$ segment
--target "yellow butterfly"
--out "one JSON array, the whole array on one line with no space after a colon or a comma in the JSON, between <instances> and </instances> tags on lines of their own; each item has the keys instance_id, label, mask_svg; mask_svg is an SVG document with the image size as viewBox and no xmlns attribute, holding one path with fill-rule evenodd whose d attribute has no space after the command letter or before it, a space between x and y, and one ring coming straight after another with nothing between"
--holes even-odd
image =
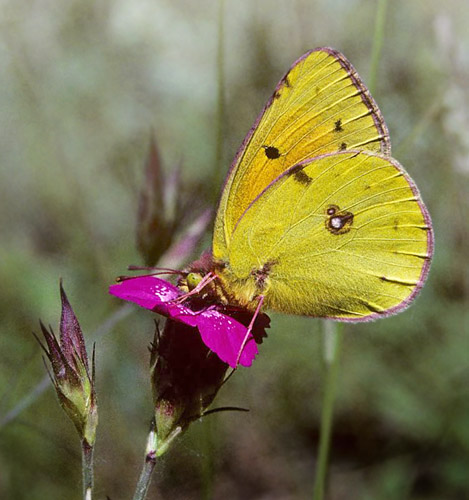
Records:
<instances>
[{"instance_id":1,"label":"yellow butterfly","mask_svg":"<svg viewBox=\"0 0 469 500\"><path fill-rule=\"evenodd\" d=\"M400 164L390 156L389 134L380 110L352 65L340 52L330 48L318 48L303 55L281 80L238 151L226 181L217 213L210 261L193 265L185 283L190 290L211 289L220 302L256 312L263 308L289 313L349 321L364 321L393 314L407 307L421 288L427 276L433 251L433 236L431 219L415 184Z\"/></svg>"}]
</instances>

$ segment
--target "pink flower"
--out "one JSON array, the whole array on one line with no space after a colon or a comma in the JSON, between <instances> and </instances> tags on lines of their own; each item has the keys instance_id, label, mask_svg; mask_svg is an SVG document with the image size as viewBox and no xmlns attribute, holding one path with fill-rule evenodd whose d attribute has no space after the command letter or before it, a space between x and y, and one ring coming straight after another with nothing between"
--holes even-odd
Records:
<instances>
[{"instance_id":1,"label":"pink flower","mask_svg":"<svg viewBox=\"0 0 469 500\"><path fill-rule=\"evenodd\" d=\"M207 347L218 355L220 359L234 368L239 356L239 364L247 367L250 366L258 353L257 342L261 342L262 337L266 335L264 329L269 327L270 320L266 314L259 314L255 321L253 331L250 335L240 356L240 351L247 333L247 327L253 315L244 311L234 311L219 305L210 305L198 303L189 299L181 303L175 300L184 294L177 286L154 276L143 276L134 278L127 279L118 284L110 286L109 291L112 295L132 302L179 322L198 328L202 340Z\"/></svg>"}]
</instances>

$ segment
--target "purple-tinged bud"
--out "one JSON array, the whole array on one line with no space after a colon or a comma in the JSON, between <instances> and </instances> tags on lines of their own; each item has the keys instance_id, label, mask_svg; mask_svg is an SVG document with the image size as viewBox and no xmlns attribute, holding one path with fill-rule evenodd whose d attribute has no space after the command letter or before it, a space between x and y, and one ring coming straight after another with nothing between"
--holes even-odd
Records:
<instances>
[{"instance_id":1,"label":"purple-tinged bud","mask_svg":"<svg viewBox=\"0 0 469 500\"><path fill-rule=\"evenodd\" d=\"M136 239L138 251L143 258L145 265L151 267L161 260L167 265L179 265L191 256L203 235L212 217L211 210L204 209L204 204L201 200L200 191L200 186L194 185L189 189L185 188L181 181L180 165L172 168L166 177L157 146L156 140L152 137L146 160L143 186L140 192L137 222Z\"/></svg>"},{"instance_id":2,"label":"purple-tinged bud","mask_svg":"<svg viewBox=\"0 0 469 500\"><path fill-rule=\"evenodd\" d=\"M155 138L152 137L146 161L144 181L140 194L137 221L137 247L147 266L154 266L161 256L171 244L172 233L171 222L167 220L164 195L165 187L165 179L160 157Z\"/></svg>"},{"instance_id":3,"label":"purple-tinged bud","mask_svg":"<svg viewBox=\"0 0 469 500\"><path fill-rule=\"evenodd\" d=\"M60 282L60 288L62 307L60 326L60 336L58 341L51 327L47 328L40 322L42 333L46 343L46 347L38 340L51 364L52 371L50 375L58 396L59 401L63 409L75 426L82 440L84 440L90 445L94 444L98 419L97 403L95 388L95 356L93 352L91 375L82 330Z\"/></svg>"}]
</instances>

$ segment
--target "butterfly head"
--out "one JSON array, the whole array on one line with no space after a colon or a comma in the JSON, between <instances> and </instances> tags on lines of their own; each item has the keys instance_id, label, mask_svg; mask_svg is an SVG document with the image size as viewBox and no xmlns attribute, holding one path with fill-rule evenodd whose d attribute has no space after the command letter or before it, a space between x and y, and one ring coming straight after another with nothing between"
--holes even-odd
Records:
<instances>
[{"instance_id":1,"label":"butterfly head","mask_svg":"<svg viewBox=\"0 0 469 500\"><path fill-rule=\"evenodd\" d=\"M206 302L212 303L221 302L219 288L218 279L214 271L213 260L210 252L204 252L199 259L193 262L181 273L181 277L178 281L178 287L185 293L189 293L195 299L200 299Z\"/></svg>"},{"instance_id":2,"label":"butterfly head","mask_svg":"<svg viewBox=\"0 0 469 500\"><path fill-rule=\"evenodd\" d=\"M178 280L177 284L179 289L185 293L193 292L195 289L197 292L197 287L201 288L200 287L203 279L205 275L205 273L200 272L190 269L182 272L181 276Z\"/></svg>"},{"instance_id":3,"label":"butterfly head","mask_svg":"<svg viewBox=\"0 0 469 500\"><path fill-rule=\"evenodd\" d=\"M183 281L185 281L185 286L187 287L188 291L192 291L193 290L199 285L203 278L203 274L199 272L188 272Z\"/></svg>"}]
</instances>

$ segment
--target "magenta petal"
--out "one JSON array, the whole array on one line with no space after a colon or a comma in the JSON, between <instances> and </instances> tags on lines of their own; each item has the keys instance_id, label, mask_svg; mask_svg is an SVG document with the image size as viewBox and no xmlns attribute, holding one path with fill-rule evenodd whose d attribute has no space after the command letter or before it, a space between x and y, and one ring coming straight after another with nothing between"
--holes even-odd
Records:
<instances>
[{"instance_id":1,"label":"magenta petal","mask_svg":"<svg viewBox=\"0 0 469 500\"><path fill-rule=\"evenodd\" d=\"M204 308L199 311L194 311L183 304L176 303L172 301L183 294L180 289L168 282L154 276L142 276L125 280L118 284L110 286L109 293L119 298L136 303L140 306L194 327L198 327L203 342L225 362L234 368L247 332L247 327L235 319L216 310L213 306ZM250 367L258 352L254 338L251 334L239 359L239 364Z\"/></svg>"},{"instance_id":2,"label":"magenta petal","mask_svg":"<svg viewBox=\"0 0 469 500\"><path fill-rule=\"evenodd\" d=\"M152 276L144 276L127 279L118 284L109 286L109 293L119 298L133 302L147 309L153 310L155 307L160 306L166 302L176 298L180 295L180 291L177 287L166 281Z\"/></svg>"},{"instance_id":3,"label":"magenta petal","mask_svg":"<svg viewBox=\"0 0 469 500\"><path fill-rule=\"evenodd\" d=\"M118 284L109 286L109 293L116 296L121 299L133 302L144 308L154 311L168 317L174 318L191 326L196 326L197 319L193 317L197 314L183 304L171 302L183 293L175 285L154 276L142 276L134 278L127 279Z\"/></svg>"},{"instance_id":4,"label":"magenta petal","mask_svg":"<svg viewBox=\"0 0 469 500\"><path fill-rule=\"evenodd\" d=\"M215 310L207 310L201 316L197 324L203 341L207 346L218 355L221 359L232 367L236 369L236 363L247 332L247 327L240 323L236 320ZM247 367L251 365L259 350L251 333L239 360L239 364Z\"/></svg>"}]
</instances>

